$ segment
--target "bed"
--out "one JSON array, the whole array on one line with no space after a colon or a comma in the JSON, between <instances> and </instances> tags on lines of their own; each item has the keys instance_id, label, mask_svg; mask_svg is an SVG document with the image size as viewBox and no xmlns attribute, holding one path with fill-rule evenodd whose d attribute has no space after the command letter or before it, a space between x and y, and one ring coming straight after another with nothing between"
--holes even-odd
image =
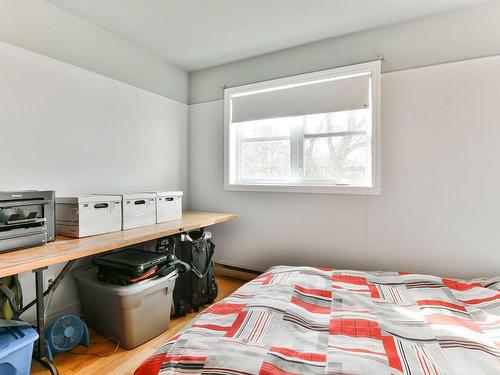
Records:
<instances>
[{"instance_id":1,"label":"bed","mask_svg":"<svg viewBox=\"0 0 500 375\"><path fill-rule=\"evenodd\" d=\"M199 315L179 334L169 340L159 351L136 370L135 375L196 374L267 374L271 375L294 374L423 374L435 375L442 374L489 375L500 374L500 278L463 281L418 274L390 272L368 272L337 270L326 268L277 266L272 268L218 303L211 306Z\"/></svg>"}]
</instances>

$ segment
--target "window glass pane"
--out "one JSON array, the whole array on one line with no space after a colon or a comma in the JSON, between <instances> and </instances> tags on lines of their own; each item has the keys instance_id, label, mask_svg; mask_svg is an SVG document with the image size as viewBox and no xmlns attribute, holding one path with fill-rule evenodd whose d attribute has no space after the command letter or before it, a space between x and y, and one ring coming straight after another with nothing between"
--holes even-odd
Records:
<instances>
[{"instance_id":1,"label":"window glass pane","mask_svg":"<svg viewBox=\"0 0 500 375\"><path fill-rule=\"evenodd\" d=\"M362 183L366 182L367 176L368 146L368 139L366 135L349 135L345 136L310 138L304 140L304 177L308 180L334 180L338 183Z\"/></svg>"},{"instance_id":2,"label":"window glass pane","mask_svg":"<svg viewBox=\"0 0 500 375\"><path fill-rule=\"evenodd\" d=\"M303 186L313 191L350 191L349 187L341 188L323 189L337 184L371 188L374 182L378 184L379 172L378 158L372 158L372 154L378 154L379 143L378 114L380 61L328 71L235 88L224 92L225 117L224 132L225 182L230 190L230 185L274 185L271 191L278 190L275 185L284 185L284 191L303 191L295 188L287 190L286 185ZM322 189L316 189L315 185L321 185ZM359 188L356 193L365 191Z\"/></svg>"},{"instance_id":3,"label":"window glass pane","mask_svg":"<svg viewBox=\"0 0 500 375\"><path fill-rule=\"evenodd\" d=\"M291 127L298 119L293 117L291 118L278 118L236 123L232 124L240 129L240 134L242 138L251 138L276 137L289 136Z\"/></svg>"},{"instance_id":4,"label":"window glass pane","mask_svg":"<svg viewBox=\"0 0 500 375\"><path fill-rule=\"evenodd\" d=\"M366 130L370 124L371 109L361 109L357 110L318 114L304 116L304 133L307 134L329 133L336 132Z\"/></svg>"},{"instance_id":5,"label":"window glass pane","mask_svg":"<svg viewBox=\"0 0 500 375\"><path fill-rule=\"evenodd\" d=\"M242 142L240 146L240 151L241 155L240 174L240 179L261 180L287 180L290 175L290 140L280 140L278 141L246 142Z\"/></svg>"}]
</instances>

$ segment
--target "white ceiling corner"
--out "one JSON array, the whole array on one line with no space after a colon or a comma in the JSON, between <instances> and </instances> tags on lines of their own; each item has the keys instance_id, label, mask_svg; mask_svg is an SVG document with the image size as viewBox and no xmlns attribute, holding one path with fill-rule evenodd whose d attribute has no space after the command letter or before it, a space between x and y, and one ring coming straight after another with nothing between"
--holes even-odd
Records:
<instances>
[{"instance_id":1,"label":"white ceiling corner","mask_svg":"<svg viewBox=\"0 0 500 375\"><path fill-rule=\"evenodd\" d=\"M156 54L187 70L192 71L307 43L444 12L488 2L485 0L293 0L84 0L46 0L60 8Z\"/></svg>"}]
</instances>

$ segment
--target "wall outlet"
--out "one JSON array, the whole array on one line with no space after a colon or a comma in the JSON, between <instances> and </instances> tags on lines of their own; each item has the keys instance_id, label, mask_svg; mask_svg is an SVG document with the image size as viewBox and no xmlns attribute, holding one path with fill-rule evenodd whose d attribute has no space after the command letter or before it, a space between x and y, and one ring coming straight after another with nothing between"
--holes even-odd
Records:
<instances>
[{"instance_id":1,"label":"wall outlet","mask_svg":"<svg viewBox=\"0 0 500 375\"><path fill-rule=\"evenodd\" d=\"M46 290L55 280L56 276L53 274L45 274L44 277L44 289Z\"/></svg>"}]
</instances>

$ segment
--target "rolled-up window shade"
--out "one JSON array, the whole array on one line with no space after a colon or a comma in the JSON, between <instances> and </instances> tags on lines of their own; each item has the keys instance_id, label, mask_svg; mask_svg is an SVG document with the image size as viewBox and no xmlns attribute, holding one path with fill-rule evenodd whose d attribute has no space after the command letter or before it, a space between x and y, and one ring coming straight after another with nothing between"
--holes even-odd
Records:
<instances>
[{"instance_id":1,"label":"rolled-up window shade","mask_svg":"<svg viewBox=\"0 0 500 375\"><path fill-rule=\"evenodd\" d=\"M232 97L232 123L273 118L305 115L319 113L326 113L365 108L369 107L369 95L370 75L359 76L339 79L328 81L278 89L270 91L264 91Z\"/></svg>"}]
</instances>

